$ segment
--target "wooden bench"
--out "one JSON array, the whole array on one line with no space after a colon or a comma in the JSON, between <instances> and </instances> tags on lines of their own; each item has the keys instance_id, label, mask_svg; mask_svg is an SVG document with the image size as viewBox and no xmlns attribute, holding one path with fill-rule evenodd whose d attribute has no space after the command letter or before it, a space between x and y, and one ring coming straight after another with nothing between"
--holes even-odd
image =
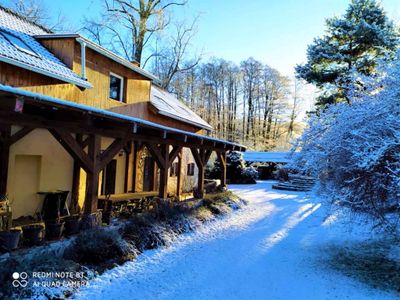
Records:
<instances>
[{"instance_id":1,"label":"wooden bench","mask_svg":"<svg viewBox=\"0 0 400 300\"><path fill-rule=\"evenodd\" d=\"M123 205L133 204L134 208L141 210L143 209L144 203L147 199L155 197L159 194L155 191L151 191L149 192L144 192L126 193L118 194L102 195L98 197L99 203L101 207L107 211L111 211L113 207L117 205L121 205L121 210Z\"/></svg>"}]
</instances>

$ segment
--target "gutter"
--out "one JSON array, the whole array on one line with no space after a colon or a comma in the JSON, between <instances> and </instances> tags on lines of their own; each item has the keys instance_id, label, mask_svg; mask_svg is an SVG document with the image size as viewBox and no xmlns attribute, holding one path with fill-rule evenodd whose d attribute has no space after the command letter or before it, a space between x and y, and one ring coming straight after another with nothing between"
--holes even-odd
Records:
<instances>
[{"instance_id":1,"label":"gutter","mask_svg":"<svg viewBox=\"0 0 400 300\"><path fill-rule=\"evenodd\" d=\"M0 57L0 61L31 71L37 73L53 78L57 79L61 81L73 84L86 89L87 88L93 88L92 84L88 82L82 82L82 80L77 80L69 79L60 75L38 68L32 66L26 63L14 60L7 57L1 56Z\"/></svg>"}]
</instances>

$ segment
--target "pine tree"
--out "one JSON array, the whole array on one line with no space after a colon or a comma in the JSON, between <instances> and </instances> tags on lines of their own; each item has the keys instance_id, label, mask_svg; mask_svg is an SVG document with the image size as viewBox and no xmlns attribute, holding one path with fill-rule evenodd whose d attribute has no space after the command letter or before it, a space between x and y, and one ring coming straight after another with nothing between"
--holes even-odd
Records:
<instances>
[{"instance_id":1,"label":"pine tree","mask_svg":"<svg viewBox=\"0 0 400 300\"><path fill-rule=\"evenodd\" d=\"M349 102L346 87L351 84L353 73L370 76L376 74L376 67L379 60L390 60L394 57L399 41L399 31L387 17L385 12L376 0L352 0L345 14L341 17L330 18L326 21L327 31L326 35L321 38L316 38L313 44L309 45L307 52L308 63L296 66L297 76L319 87L323 92L318 101L317 106L321 107L338 102Z\"/></svg>"}]
</instances>

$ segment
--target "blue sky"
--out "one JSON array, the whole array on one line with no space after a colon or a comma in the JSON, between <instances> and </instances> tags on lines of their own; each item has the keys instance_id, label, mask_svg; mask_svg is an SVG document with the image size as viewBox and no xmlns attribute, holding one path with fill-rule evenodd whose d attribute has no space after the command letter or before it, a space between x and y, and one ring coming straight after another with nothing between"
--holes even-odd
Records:
<instances>
[{"instance_id":1,"label":"blue sky","mask_svg":"<svg viewBox=\"0 0 400 300\"><path fill-rule=\"evenodd\" d=\"M289 75L293 73L293 67L298 63L305 62L306 46L312 42L314 37L322 35L324 31L324 20L329 17L342 14L348 5L349 0L207 0L190 0L185 8L179 8L174 11L175 18L191 20L195 15L200 15L197 34L193 42L194 48L208 56L215 56L224 58L238 63L251 56L268 64L285 74ZM50 10L55 12L60 11L73 23L77 24L86 15L96 15L103 0L41 0L48 6ZM400 0L383 0L382 4L391 19L400 22Z\"/></svg>"}]
</instances>

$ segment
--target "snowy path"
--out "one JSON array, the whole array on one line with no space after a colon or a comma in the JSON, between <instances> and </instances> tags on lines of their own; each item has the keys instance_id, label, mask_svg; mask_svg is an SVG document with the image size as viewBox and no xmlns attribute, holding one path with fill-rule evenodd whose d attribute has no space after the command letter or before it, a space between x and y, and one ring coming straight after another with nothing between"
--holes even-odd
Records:
<instances>
[{"instance_id":1,"label":"snowy path","mask_svg":"<svg viewBox=\"0 0 400 300\"><path fill-rule=\"evenodd\" d=\"M335 273L324 270L318 263L318 256L321 252L321 246L330 241L338 241L358 238L359 232L348 233L343 226L324 220L325 214L321 205L306 194L271 190L271 182L261 182L256 185L238 186L231 186L232 190L250 202L246 208L203 228L198 232L184 235L170 248L146 252L136 260L107 272L93 281L90 286L81 290L75 297L79 299L253 299L394 299L393 295L370 289L362 284Z\"/></svg>"}]
</instances>

